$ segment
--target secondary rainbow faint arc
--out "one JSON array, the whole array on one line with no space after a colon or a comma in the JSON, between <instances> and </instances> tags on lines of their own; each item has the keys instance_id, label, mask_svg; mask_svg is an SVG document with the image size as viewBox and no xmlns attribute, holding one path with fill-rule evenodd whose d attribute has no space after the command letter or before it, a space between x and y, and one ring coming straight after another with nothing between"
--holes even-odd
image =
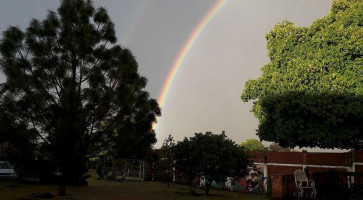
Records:
<instances>
[{"instance_id":1,"label":"secondary rainbow faint arc","mask_svg":"<svg viewBox=\"0 0 363 200\"><path fill-rule=\"evenodd\" d=\"M172 68L169 73L167 79L164 84L161 92L159 96L158 101L160 107L163 107L165 101L172 84L175 77L184 60L189 52L191 48L200 35L208 24L218 12L225 4L228 0L218 0L212 7L204 17L199 23L190 36L178 55L172 66ZM156 122L153 125L153 129L156 130L157 126Z\"/></svg>"}]
</instances>

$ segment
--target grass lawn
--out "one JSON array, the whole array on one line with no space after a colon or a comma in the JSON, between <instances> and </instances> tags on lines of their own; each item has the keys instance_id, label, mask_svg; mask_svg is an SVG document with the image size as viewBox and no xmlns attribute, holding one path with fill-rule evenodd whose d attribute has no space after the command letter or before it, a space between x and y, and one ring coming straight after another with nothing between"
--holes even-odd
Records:
<instances>
[{"instance_id":1,"label":"grass lawn","mask_svg":"<svg viewBox=\"0 0 363 200\"><path fill-rule=\"evenodd\" d=\"M264 200L266 197L257 195L251 196L234 192L211 190L210 192L210 196L206 197L202 195L202 191L198 191L198 195L193 195L189 192L187 187L182 187L178 192L175 185L171 184L171 188L167 188L156 182L132 183L134 182L116 182L96 180L95 177L88 178L89 186L67 186L67 196L64 197L56 196L58 187L57 185L31 185L10 181L0 181L0 200L27 200L40 199L30 197L30 194L36 192L48 192L55 196L51 199L68 200L124 200L183 200L187 199L204 200L210 199L219 200L246 199Z\"/></svg>"}]
</instances>

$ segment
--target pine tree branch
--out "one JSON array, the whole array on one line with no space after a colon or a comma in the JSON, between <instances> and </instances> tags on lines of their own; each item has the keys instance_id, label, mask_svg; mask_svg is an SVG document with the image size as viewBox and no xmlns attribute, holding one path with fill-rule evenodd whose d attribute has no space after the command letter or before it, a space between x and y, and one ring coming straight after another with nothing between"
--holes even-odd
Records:
<instances>
[{"instance_id":1,"label":"pine tree branch","mask_svg":"<svg viewBox=\"0 0 363 200\"><path fill-rule=\"evenodd\" d=\"M99 56L98 55L96 62L95 60L95 64L89 69L88 74L87 74L85 79L79 81L83 82L87 80L88 80L89 76L91 75L93 70L98 67L97 65L99 64L100 60ZM106 44L107 46L108 40L102 45L102 49L105 49Z\"/></svg>"},{"instance_id":2,"label":"pine tree branch","mask_svg":"<svg viewBox=\"0 0 363 200\"><path fill-rule=\"evenodd\" d=\"M37 134L43 141L44 142L48 144L50 144L49 141L48 141L43 137L39 131L39 130L35 125L35 123L33 119L32 118L31 122L34 129L38 131L36 131L37 133Z\"/></svg>"}]
</instances>

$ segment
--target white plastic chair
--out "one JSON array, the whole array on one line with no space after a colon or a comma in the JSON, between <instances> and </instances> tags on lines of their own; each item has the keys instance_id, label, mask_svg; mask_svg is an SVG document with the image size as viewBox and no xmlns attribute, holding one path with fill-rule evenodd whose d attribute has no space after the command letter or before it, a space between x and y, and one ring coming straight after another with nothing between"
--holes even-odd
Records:
<instances>
[{"instance_id":1,"label":"white plastic chair","mask_svg":"<svg viewBox=\"0 0 363 200\"><path fill-rule=\"evenodd\" d=\"M315 188L315 182L312 180L308 180L308 179L305 173L302 169L297 169L299 170L295 170L294 174L295 178L295 182L296 186L295 196L299 198L315 198L317 194L317 192Z\"/></svg>"}]
</instances>

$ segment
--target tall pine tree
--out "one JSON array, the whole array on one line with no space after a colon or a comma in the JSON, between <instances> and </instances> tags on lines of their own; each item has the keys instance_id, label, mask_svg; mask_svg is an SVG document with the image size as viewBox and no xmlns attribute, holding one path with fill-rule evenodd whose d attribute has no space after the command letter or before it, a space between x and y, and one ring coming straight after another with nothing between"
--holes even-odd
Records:
<instances>
[{"instance_id":1,"label":"tall pine tree","mask_svg":"<svg viewBox=\"0 0 363 200\"><path fill-rule=\"evenodd\" d=\"M156 101L150 98L148 93L144 89L147 83L147 79L139 75L137 62L129 50L122 47L116 43L116 39L114 26L104 8L95 9L91 0L63 0L57 12L50 12L45 20L41 21L33 19L27 29L23 31L16 27L11 27L4 32L0 44L1 59L0 64L2 70L6 77L6 82L1 85L0 101L5 112L18 123L25 124L31 129L36 130L43 149L51 160L55 162L65 184L79 180L86 170L86 161L100 152L112 152L122 156L127 156L131 152L133 156L142 156L143 152L156 142L152 124L160 114L160 110Z\"/></svg>"}]
</instances>

